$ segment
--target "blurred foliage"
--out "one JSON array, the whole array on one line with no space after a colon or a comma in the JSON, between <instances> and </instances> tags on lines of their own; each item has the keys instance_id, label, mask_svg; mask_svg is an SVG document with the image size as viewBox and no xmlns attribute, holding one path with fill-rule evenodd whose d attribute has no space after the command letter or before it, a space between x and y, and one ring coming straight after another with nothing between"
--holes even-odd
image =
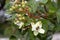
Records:
<instances>
[{"instance_id":1,"label":"blurred foliage","mask_svg":"<svg viewBox=\"0 0 60 40\"><path fill-rule=\"evenodd\" d=\"M14 6L12 9L10 9L14 4L13 4L14 2L12 2L10 0L6 0L5 9L6 9L6 13L11 14L13 16L8 20L9 21L1 24L0 24L0 32L2 34L10 37L10 40L17 40L17 38L21 38L21 40L23 40L23 38L26 38L24 40L47 40L48 39L48 40L51 40L51 37L50 36L52 36L52 34L54 34L55 32L59 32L60 31L60 0L58 0L55 2L55 1L51 1L51 0L24 0L27 1L27 3L26 6L23 7L20 7L20 6L17 8L16 9L13 9L13 8L15 8ZM33 32L31 31L31 28L29 28L31 25L30 25L31 22L35 22L36 23L37 21L41 21L42 22L42 27L45 30L45 34L41 34L40 33L37 36L34 36ZM14 22L16 18L16 14L18 14L18 17L19 15L22 15L22 17L23 19L22 20L17 20L21 22L24 22L24 26L20 30L18 25L14 24ZM17 9L22 8L21 11ZM21 2L22 0L18 2ZM11 12L10 10L12 10ZM27 6L27 8L26 7ZM22 10L24 10L22 11ZM28 14L28 13L30 13ZM24 19L24 18L26 18ZM19 4L18 4L19 5ZM23 18L24 17L24 18ZM19 18L18 18L19 19ZM21 18L20 18L21 19ZM50 38L49 37L50 37Z\"/></svg>"}]
</instances>

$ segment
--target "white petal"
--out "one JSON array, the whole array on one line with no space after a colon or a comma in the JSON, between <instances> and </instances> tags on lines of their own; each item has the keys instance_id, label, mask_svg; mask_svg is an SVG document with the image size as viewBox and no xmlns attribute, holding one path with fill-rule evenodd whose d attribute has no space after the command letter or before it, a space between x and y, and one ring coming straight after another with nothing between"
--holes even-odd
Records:
<instances>
[{"instance_id":1,"label":"white petal","mask_svg":"<svg viewBox=\"0 0 60 40\"><path fill-rule=\"evenodd\" d=\"M42 34L46 33L45 32L45 30L43 29L39 29L38 32Z\"/></svg>"},{"instance_id":2,"label":"white petal","mask_svg":"<svg viewBox=\"0 0 60 40\"><path fill-rule=\"evenodd\" d=\"M34 25L33 21L31 24L32 28Z\"/></svg>"},{"instance_id":3,"label":"white petal","mask_svg":"<svg viewBox=\"0 0 60 40\"><path fill-rule=\"evenodd\" d=\"M38 31L35 31L33 32L36 37L38 35Z\"/></svg>"},{"instance_id":4,"label":"white petal","mask_svg":"<svg viewBox=\"0 0 60 40\"><path fill-rule=\"evenodd\" d=\"M42 22L40 21L39 21L36 23L37 27L38 25L40 29L42 26Z\"/></svg>"},{"instance_id":5,"label":"white petal","mask_svg":"<svg viewBox=\"0 0 60 40\"><path fill-rule=\"evenodd\" d=\"M32 31L36 30L36 25L33 23L31 23L32 29Z\"/></svg>"},{"instance_id":6,"label":"white petal","mask_svg":"<svg viewBox=\"0 0 60 40\"><path fill-rule=\"evenodd\" d=\"M21 22L17 24L19 27L20 30L21 28L24 24L25 23Z\"/></svg>"},{"instance_id":7,"label":"white petal","mask_svg":"<svg viewBox=\"0 0 60 40\"><path fill-rule=\"evenodd\" d=\"M42 24L41 25L40 23L39 28L42 28Z\"/></svg>"},{"instance_id":8,"label":"white petal","mask_svg":"<svg viewBox=\"0 0 60 40\"><path fill-rule=\"evenodd\" d=\"M40 0L36 0L34 1L38 1Z\"/></svg>"},{"instance_id":9,"label":"white petal","mask_svg":"<svg viewBox=\"0 0 60 40\"><path fill-rule=\"evenodd\" d=\"M36 26L35 25L32 27L32 31L35 31L36 30Z\"/></svg>"}]
</instances>

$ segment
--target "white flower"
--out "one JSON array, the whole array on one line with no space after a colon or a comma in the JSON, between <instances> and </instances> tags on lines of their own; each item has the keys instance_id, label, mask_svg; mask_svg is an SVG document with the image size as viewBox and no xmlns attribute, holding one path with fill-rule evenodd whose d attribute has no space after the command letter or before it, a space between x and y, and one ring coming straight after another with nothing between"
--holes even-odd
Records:
<instances>
[{"instance_id":1,"label":"white flower","mask_svg":"<svg viewBox=\"0 0 60 40\"><path fill-rule=\"evenodd\" d=\"M41 21L39 21L35 24L34 22L31 23L32 29L33 32L36 37L38 34L39 33L44 34L45 30L43 28L42 30L42 25Z\"/></svg>"},{"instance_id":2,"label":"white flower","mask_svg":"<svg viewBox=\"0 0 60 40\"><path fill-rule=\"evenodd\" d=\"M38 1L40 0L36 0L34 1Z\"/></svg>"},{"instance_id":3,"label":"white flower","mask_svg":"<svg viewBox=\"0 0 60 40\"><path fill-rule=\"evenodd\" d=\"M27 1L24 2L27 3Z\"/></svg>"},{"instance_id":4,"label":"white flower","mask_svg":"<svg viewBox=\"0 0 60 40\"><path fill-rule=\"evenodd\" d=\"M50 0L53 2L57 2L57 0Z\"/></svg>"},{"instance_id":5,"label":"white flower","mask_svg":"<svg viewBox=\"0 0 60 40\"><path fill-rule=\"evenodd\" d=\"M18 28L21 29L24 24L23 22L20 22L16 24L20 27Z\"/></svg>"}]
</instances>

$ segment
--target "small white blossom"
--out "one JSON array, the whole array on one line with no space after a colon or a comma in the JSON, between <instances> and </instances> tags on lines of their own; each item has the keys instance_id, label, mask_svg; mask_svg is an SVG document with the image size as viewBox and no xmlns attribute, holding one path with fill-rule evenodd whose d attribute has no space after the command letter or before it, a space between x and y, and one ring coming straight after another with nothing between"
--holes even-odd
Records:
<instances>
[{"instance_id":1,"label":"small white blossom","mask_svg":"<svg viewBox=\"0 0 60 40\"><path fill-rule=\"evenodd\" d=\"M50 0L53 2L57 2L57 0Z\"/></svg>"},{"instance_id":2,"label":"small white blossom","mask_svg":"<svg viewBox=\"0 0 60 40\"><path fill-rule=\"evenodd\" d=\"M21 22L17 24L19 27L20 30L24 24L25 23Z\"/></svg>"},{"instance_id":3,"label":"small white blossom","mask_svg":"<svg viewBox=\"0 0 60 40\"><path fill-rule=\"evenodd\" d=\"M45 30L43 28L42 30L42 25L41 21L39 21L35 24L34 22L31 23L32 29L33 32L36 37L38 34L39 33L44 34Z\"/></svg>"},{"instance_id":4,"label":"small white blossom","mask_svg":"<svg viewBox=\"0 0 60 40\"><path fill-rule=\"evenodd\" d=\"M27 3L27 1L24 2Z\"/></svg>"},{"instance_id":5,"label":"small white blossom","mask_svg":"<svg viewBox=\"0 0 60 40\"><path fill-rule=\"evenodd\" d=\"M35 0L36 2L40 0Z\"/></svg>"}]
</instances>

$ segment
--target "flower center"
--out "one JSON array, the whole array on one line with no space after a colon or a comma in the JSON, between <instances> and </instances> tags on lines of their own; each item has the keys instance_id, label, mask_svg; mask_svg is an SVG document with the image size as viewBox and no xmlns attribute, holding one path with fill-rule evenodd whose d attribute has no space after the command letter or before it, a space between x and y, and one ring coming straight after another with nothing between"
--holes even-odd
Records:
<instances>
[{"instance_id":1,"label":"flower center","mask_svg":"<svg viewBox=\"0 0 60 40\"><path fill-rule=\"evenodd\" d=\"M37 31L39 29L39 25L36 29Z\"/></svg>"}]
</instances>

